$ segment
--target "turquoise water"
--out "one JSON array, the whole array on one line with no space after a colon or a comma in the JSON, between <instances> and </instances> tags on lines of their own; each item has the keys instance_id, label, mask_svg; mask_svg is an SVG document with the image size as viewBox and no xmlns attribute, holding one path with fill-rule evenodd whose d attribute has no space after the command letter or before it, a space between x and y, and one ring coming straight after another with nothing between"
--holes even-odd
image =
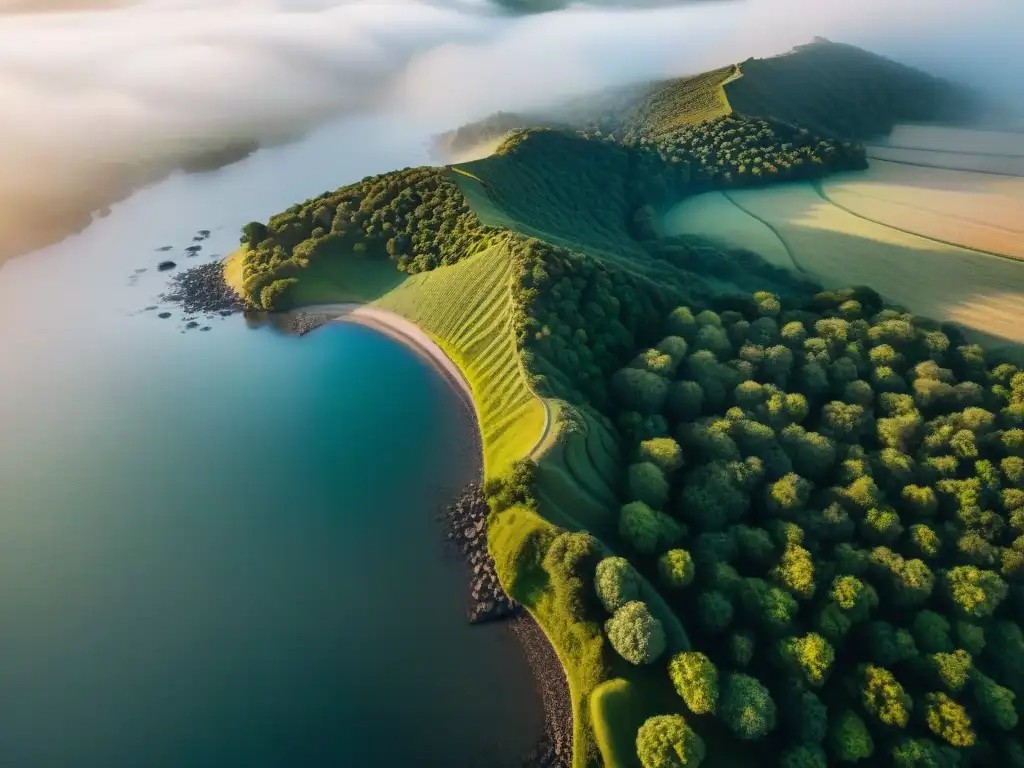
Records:
<instances>
[{"instance_id":1,"label":"turquoise water","mask_svg":"<svg viewBox=\"0 0 1024 768\"><path fill-rule=\"evenodd\" d=\"M523 655L504 626L470 628L464 621L464 568L443 548L436 510L473 476L471 426L454 392L425 362L397 342L359 325L336 323L298 339L247 325L239 316L214 321L212 331L180 333L182 320L138 311L163 289L163 278L150 269L135 282L125 276L164 257L153 250L166 241L185 245L196 228L215 229L206 252L232 247L240 214L218 209L219 186L245 184L245 164L213 178L179 179L130 201L83 236L0 269L0 744L3 768L96 767L447 766L516 765L542 729L539 702ZM180 221L156 236L146 222L173 213ZM302 198L286 185L275 195Z\"/></svg>"}]
</instances>

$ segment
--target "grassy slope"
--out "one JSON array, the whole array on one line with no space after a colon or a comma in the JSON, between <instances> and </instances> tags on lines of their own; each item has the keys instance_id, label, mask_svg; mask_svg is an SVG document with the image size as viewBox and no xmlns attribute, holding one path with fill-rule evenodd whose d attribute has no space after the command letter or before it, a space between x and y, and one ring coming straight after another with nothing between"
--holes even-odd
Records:
<instances>
[{"instance_id":1,"label":"grassy slope","mask_svg":"<svg viewBox=\"0 0 1024 768\"><path fill-rule=\"evenodd\" d=\"M483 438L485 475L489 477L501 474L511 462L530 454L543 437L548 420L545 405L531 390L522 368L513 334L511 284L513 263L503 242L497 242L489 248L456 264L410 277L399 287L376 300L374 304L406 317L432 336L459 367L470 383Z\"/></svg>"},{"instance_id":2,"label":"grassy slope","mask_svg":"<svg viewBox=\"0 0 1024 768\"><path fill-rule=\"evenodd\" d=\"M289 299L294 306L305 306L326 303L344 302L369 303L402 284L408 278L404 273L397 271L392 263L378 259L350 256L344 259L323 259L314 261L302 274L302 278L289 293ZM224 274L226 282L238 293L242 293L242 267L246 246L242 246L225 259Z\"/></svg>"},{"instance_id":3,"label":"grassy slope","mask_svg":"<svg viewBox=\"0 0 1024 768\"><path fill-rule=\"evenodd\" d=\"M972 94L927 74L852 46L817 40L781 56L746 61L740 65L744 76L725 84L726 96L733 109L739 113L800 123L821 134L863 139L888 134L896 123L933 120L954 122L965 118L977 105Z\"/></svg>"},{"instance_id":4,"label":"grassy slope","mask_svg":"<svg viewBox=\"0 0 1024 768\"><path fill-rule=\"evenodd\" d=\"M545 589L545 576L539 565L526 576L511 569L531 539L557 528L588 531L599 538L606 555L624 551L616 532L620 497L616 486L624 465L617 438L602 416L588 409L579 409L575 429L565 429L538 461L537 495L539 516L521 508L499 514L489 533L489 545L497 563L503 585L532 612L552 642L568 673L575 721L575 766L594 765L595 748L606 766L635 766L635 731L646 717L667 712L685 712L682 700L675 694L661 664L641 669L622 662L613 665L611 678L595 664L580 641L581 627L568 627ZM593 222L587 215L563 216L566 209L573 211L572 195L593 193L584 185L569 185L531 171L529 164L513 164L494 158L454 168L457 180L482 222L587 250L593 256L643 272L645 255L632 258L621 255L640 248L616 222ZM670 653L690 648L690 641L678 617L651 584L644 581L642 597L667 630ZM743 748L734 748L712 722L695 724L715 750L707 765L741 766L757 764ZM619 719L620 711L604 697L591 698L611 680L631 691L630 718ZM516 195L516 185L531 190L529 195ZM567 197L571 203L560 207Z\"/></svg>"},{"instance_id":5,"label":"grassy slope","mask_svg":"<svg viewBox=\"0 0 1024 768\"><path fill-rule=\"evenodd\" d=\"M733 111L724 86L741 76L739 65L733 65L698 75L671 80L657 86L641 101L635 106L626 122L626 130L643 131L651 135L658 136L679 128L729 114Z\"/></svg>"}]
</instances>

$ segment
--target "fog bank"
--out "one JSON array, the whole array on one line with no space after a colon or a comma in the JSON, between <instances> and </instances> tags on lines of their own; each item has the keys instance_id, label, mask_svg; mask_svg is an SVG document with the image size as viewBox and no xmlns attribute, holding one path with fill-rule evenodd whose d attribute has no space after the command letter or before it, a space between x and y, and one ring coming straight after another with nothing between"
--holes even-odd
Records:
<instances>
[{"instance_id":1,"label":"fog bank","mask_svg":"<svg viewBox=\"0 0 1024 768\"><path fill-rule=\"evenodd\" d=\"M89 221L89 211L120 198L135 185L159 177L198 154L238 156L260 143L288 140L343 114L379 109L399 109L429 134L500 109L537 107L569 94L638 79L694 72L755 56L775 54L819 35L859 45L936 72L1020 95L1024 64L1011 33L1024 27L1024 11L1015 0L981 0L968 6L959 0L863 0L854 7L811 0L733 0L648 9L602 1L537 15L511 16L485 0L199 0L0 0L0 164L0 259L43 243Z\"/></svg>"}]
</instances>

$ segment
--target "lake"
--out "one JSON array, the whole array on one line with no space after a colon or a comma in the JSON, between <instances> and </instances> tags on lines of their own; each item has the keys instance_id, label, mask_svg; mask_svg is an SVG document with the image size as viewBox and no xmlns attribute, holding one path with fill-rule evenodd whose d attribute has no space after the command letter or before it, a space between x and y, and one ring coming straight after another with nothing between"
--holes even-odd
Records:
<instances>
[{"instance_id":1,"label":"lake","mask_svg":"<svg viewBox=\"0 0 1024 768\"><path fill-rule=\"evenodd\" d=\"M231 317L210 321L211 331L186 330L178 309L165 321L153 309L168 277L154 268L165 257L187 266L233 250L240 225L371 173L426 162L425 142L393 118L346 120L292 146L262 151L239 164L203 175L180 175L136 194L80 235L0 267L0 764L7 768L147 766L264 766L517 765L541 734L540 700L521 650L504 626L469 627L464 618L465 569L443 545L436 513L479 470L466 460L474 428L448 384L425 362L394 340L362 326L335 322L299 339ZM183 252L201 228L212 232L195 259Z\"/></svg>"}]
</instances>

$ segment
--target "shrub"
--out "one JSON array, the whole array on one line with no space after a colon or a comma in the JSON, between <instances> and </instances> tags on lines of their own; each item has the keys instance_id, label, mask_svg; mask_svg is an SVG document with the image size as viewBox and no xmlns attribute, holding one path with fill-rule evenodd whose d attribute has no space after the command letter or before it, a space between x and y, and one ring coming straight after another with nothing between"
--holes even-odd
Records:
<instances>
[{"instance_id":1,"label":"shrub","mask_svg":"<svg viewBox=\"0 0 1024 768\"><path fill-rule=\"evenodd\" d=\"M718 671L714 664L704 654L694 651L680 653L673 657L669 664L669 675L678 694L693 714L713 714L718 706L719 692Z\"/></svg>"},{"instance_id":2,"label":"shrub","mask_svg":"<svg viewBox=\"0 0 1024 768\"><path fill-rule=\"evenodd\" d=\"M618 400L628 409L647 415L661 412L668 393L669 384L668 380L659 375L635 368L623 368L612 377L611 388Z\"/></svg>"},{"instance_id":3,"label":"shrub","mask_svg":"<svg viewBox=\"0 0 1024 768\"><path fill-rule=\"evenodd\" d=\"M780 768L827 768L828 763L824 752L819 746L805 744L790 749L782 754L779 764Z\"/></svg>"},{"instance_id":4,"label":"shrub","mask_svg":"<svg viewBox=\"0 0 1024 768\"><path fill-rule=\"evenodd\" d=\"M639 575L628 561L621 557L606 557L599 562L596 568L595 583L597 594L606 611L614 613L625 604L640 599L641 580Z\"/></svg>"},{"instance_id":5,"label":"shrub","mask_svg":"<svg viewBox=\"0 0 1024 768\"><path fill-rule=\"evenodd\" d=\"M1018 718L1014 703L1016 696L1012 691L998 684L994 680L976 671L972 677L973 693L982 717L991 725L1002 730L1011 731L1017 726Z\"/></svg>"},{"instance_id":6,"label":"shrub","mask_svg":"<svg viewBox=\"0 0 1024 768\"><path fill-rule=\"evenodd\" d=\"M965 748L974 745L976 738L972 726L971 719L963 707L944 693L928 693L925 698L925 721L928 727L934 734L954 747Z\"/></svg>"},{"instance_id":7,"label":"shrub","mask_svg":"<svg viewBox=\"0 0 1024 768\"><path fill-rule=\"evenodd\" d=\"M809 552L801 546L790 544L785 549L782 557L778 565L772 572L772 578L778 583L797 597L804 599L810 599L813 595L815 590L814 571L813 561Z\"/></svg>"},{"instance_id":8,"label":"shrub","mask_svg":"<svg viewBox=\"0 0 1024 768\"><path fill-rule=\"evenodd\" d=\"M745 667L751 662L754 656L755 648L755 641L751 634L744 632L736 632L730 635L729 642L729 654L732 661L737 667Z\"/></svg>"},{"instance_id":9,"label":"shrub","mask_svg":"<svg viewBox=\"0 0 1024 768\"><path fill-rule=\"evenodd\" d=\"M695 381L684 380L672 383L669 387L667 398L667 406L668 412L681 422L688 422L697 418L701 413L704 402L704 392L700 384Z\"/></svg>"},{"instance_id":10,"label":"shrub","mask_svg":"<svg viewBox=\"0 0 1024 768\"><path fill-rule=\"evenodd\" d=\"M774 729L776 724L776 706L767 688L755 678L742 673L733 672L725 676L722 688L720 707L720 713L723 720L736 736L745 740L753 740L761 738Z\"/></svg>"},{"instance_id":11,"label":"shrub","mask_svg":"<svg viewBox=\"0 0 1024 768\"><path fill-rule=\"evenodd\" d=\"M933 611L927 610L919 612L914 618L912 628L916 645L922 653L929 654L940 652L949 652L953 650L953 645L950 636L951 625L943 616Z\"/></svg>"},{"instance_id":12,"label":"shrub","mask_svg":"<svg viewBox=\"0 0 1024 768\"><path fill-rule=\"evenodd\" d=\"M692 313L688 307L678 307L669 314L665 324L665 331L667 335L681 337L688 341L692 341L697 329L697 323Z\"/></svg>"},{"instance_id":13,"label":"shrub","mask_svg":"<svg viewBox=\"0 0 1024 768\"><path fill-rule=\"evenodd\" d=\"M663 554L658 561L658 571L662 584L671 589L680 589L689 585L693 580L695 573L693 561L689 553L681 549L673 549Z\"/></svg>"},{"instance_id":14,"label":"shrub","mask_svg":"<svg viewBox=\"0 0 1024 768\"><path fill-rule=\"evenodd\" d=\"M706 749L702 740L686 723L684 717L677 715L659 715L647 719L638 731L636 741L637 755L643 768L697 768L705 757Z\"/></svg>"},{"instance_id":15,"label":"shrub","mask_svg":"<svg viewBox=\"0 0 1024 768\"><path fill-rule=\"evenodd\" d=\"M960 691L967 683L970 678L973 667L972 658L964 649L958 649L951 653L934 653L928 659L934 673L939 682L950 691L955 692Z\"/></svg>"},{"instance_id":16,"label":"shrub","mask_svg":"<svg viewBox=\"0 0 1024 768\"><path fill-rule=\"evenodd\" d=\"M670 488L667 480L663 472L654 462L644 461L631 465L628 470L628 483L631 500L643 502L653 509L662 509L668 500Z\"/></svg>"},{"instance_id":17,"label":"shrub","mask_svg":"<svg viewBox=\"0 0 1024 768\"><path fill-rule=\"evenodd\" d=\"M744 580L740 592L740 601L745 615L757 623L768 633L779 635L784 634L797 614L798 606L793 597L786 592L760 579L749 578Z\"/></svg>"},{"instance_id":18,"label":"shrub","mask_svg":"<svg viewBox=\"0 0 1024 768\"><path fill-rule=\"evenodd\" d=\"M827 733L828 721L828 710L816 693L805 688L797 680L791 680L784 696L781 712L786 728L792 735L794 743L819 744L823 742Z\"/></svg>"},{"instance_id":19,"label":"shrub","mask_svg":"<svg viewBox=\"0 0 1024 768\"><path fill-rule=\"evenodd\" d=\"M683 466L683 457L682 450L675 440L663 437L643 441L640 445L638 452L638 457L641 462L649 462L654 464L668 475Z\"/></svg>"},{"instance_id":20,"label":"shrub","mask_svg":"<svg viewBox=\"0 0 1024 768\"><path fill-rule=\"evenodd\" d=\"M733 620L734 614L733 606L727 595L717 589L700 593L697 600L697 619L700 626L705 633L716 634L725 630Z\"/></svg>"},{"instance_id":21,"label":"shrub","mask_svg":"<svg viewBox=\"0 0 1024 768\"><path fill-rule=\"evenodd\" d=\"M871 665L862 665L857 671L862 704L867 712L875 717L884 725L903 728L908 724L913 701L889 670L882 667Z\"/></svg>"},{"instance_id":22,"label":"shrub","mask_svg":"<svg viewBox=\"0 0 1024 768\"><path fill-rule=\"evenodd\" d=\"M820 634L810 633L802 636L785 638L779 642L779 653L785 665L796 672L802 680L812 687L820 687L825 681L835 659L834 649Z\"/></svg>"},{"instance_id":23,"label":"shrub","mask_svg":"<svg viewBox=\"0 0 1024 768\"><path fill-rule=\"evenodd\" d=\"M974 566L960 566L950 569L946 575L946 584L949 596L957 610L966 618L983 618L991 615L1006 596L1008 591L1006 583L994 572L980 569Z\"/></svg>"},{"instance_id":24,"label":"shrub","mask_svg":"<svg viewBox=\"0 0 1024 768\"><path fill-rule=\"evenodd\" d=\"M897 768L958 768L960 764L960 757L956 750L926 738L906 739L898 743L892 750L893 765Z\"/></svg>"},{"instance_id":25,"label":"shrub","mask_svg":"<svg viewBox=\"0 0 1024 768\"><path fill-rule=\"evenodd\" d=\"M651 664L665 651L666 639L663 627L660 621L652 616L645 603L638 601L633 601L621 606L605 624L605 631L613 648L627 661L635 665Z\"/></svg>"},{"instance_id":26,"label":"shrub","mask_svg":"<svg viewBox=\"0 0 1024 768\"><path fill-rule=\"evenodd\" d=\"M871 736L862 719L850 710L843 710L830 723L827 742L832 752L842 762L855 762L872 756L874 749L874 744Z\"/></svg>"},{"instance_id":27,"label":"shrub","mask_svg":"<svg viewBox=\"0 0 1024 768\"><path fill-rule=\"evenodd\" d=\"M854 623L868 620L871 612L878 606L878 598L877 593L872 586L851 575L837 576L833 581L830 597L847 615Z\"/></svg>"},{"instance_id":28,"label":"shrub","mask_svg":"<svg viewBox=\"0 0 1024 768\"><path fill-rule=\"evenodd\" d=\"M683 537L683 530L679 523L663 513L654 510L642 502L632 502L622 507L619 520L619 534L636 550L643 555L654 555L669 548Z\"/></svg>"}]
</instances>

